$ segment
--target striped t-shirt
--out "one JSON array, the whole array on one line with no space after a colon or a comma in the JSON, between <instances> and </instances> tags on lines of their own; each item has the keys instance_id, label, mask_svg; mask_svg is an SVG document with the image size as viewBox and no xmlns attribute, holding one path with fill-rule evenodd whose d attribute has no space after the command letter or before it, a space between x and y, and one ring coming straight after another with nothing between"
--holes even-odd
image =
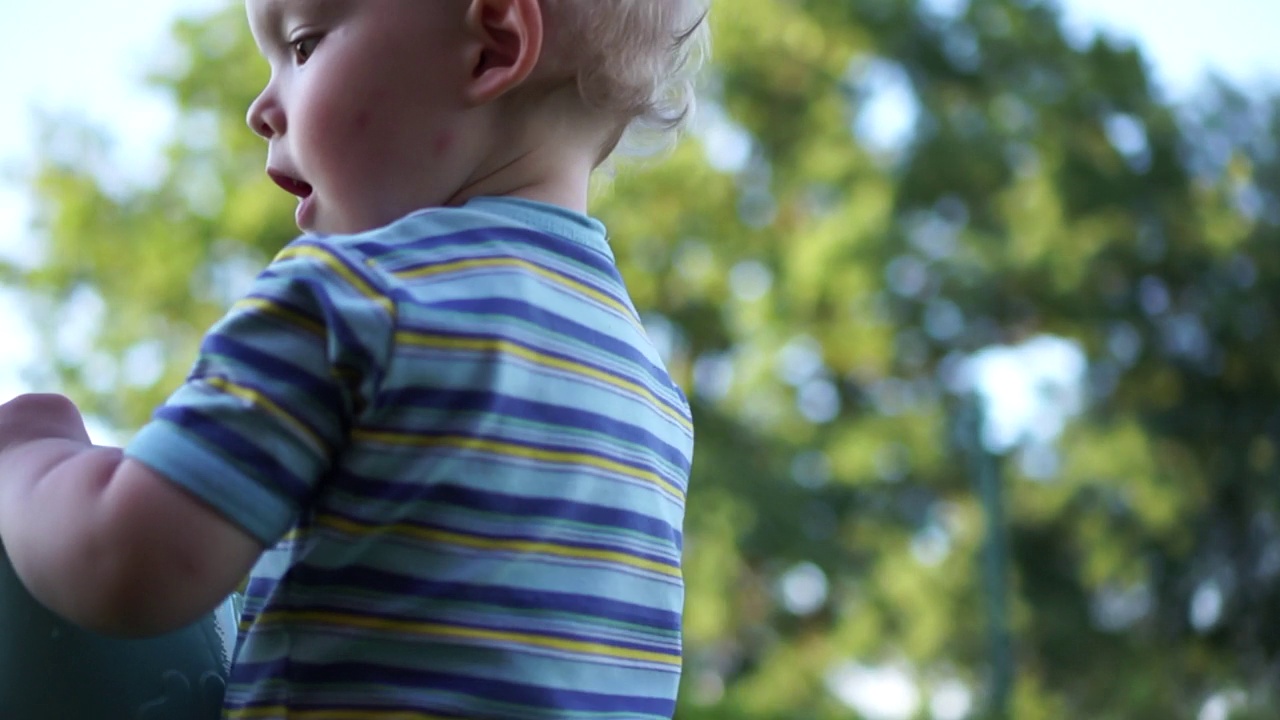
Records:
<instances>
[{"instance_id":1,"label":"striped t-shirt","mask_svg":"<svg viewBox=\"0 0 1280 720\"><path fill-rule=\"evenodd\" d=\"M406 719L670 718L673 711L681 664L682 522L693 445L690 409L640 324L598 221L562 209L522 200L483 198L459 208L420 211L380 230L352 236L301 238L285 248L206 339L191 376L127 448L127 453L189 490L270 546L252 573L226 703L229 718Z\"/></svg>"}]
</instances>

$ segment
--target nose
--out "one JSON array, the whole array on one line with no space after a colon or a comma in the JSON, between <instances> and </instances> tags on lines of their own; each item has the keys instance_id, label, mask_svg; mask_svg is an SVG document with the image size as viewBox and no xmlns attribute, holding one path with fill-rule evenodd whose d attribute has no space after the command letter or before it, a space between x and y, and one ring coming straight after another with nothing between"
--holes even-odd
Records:
<instances>
[{"instance_id":1,"label":"nose","mask_svg":"<svg viewBox=\"0 0 1280 720\"><path fill-rule=\"evenodd\" d=\"M264 139L270 140L285 131L285 116L272 85L268 85L249 106L246 118L246 122L250 129Z\"/></svg>"}]
</instances>

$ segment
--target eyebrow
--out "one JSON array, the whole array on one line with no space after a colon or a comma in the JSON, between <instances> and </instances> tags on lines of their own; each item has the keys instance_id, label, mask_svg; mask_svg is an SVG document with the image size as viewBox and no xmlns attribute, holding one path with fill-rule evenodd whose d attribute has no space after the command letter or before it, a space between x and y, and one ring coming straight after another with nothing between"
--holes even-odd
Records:
<instances>
[{"instance_id":1,"label":"eyebrow","mask_svg":"<svg viewBox=\"0 0 1280 720\"><path fill-rule=\"evenodd\" d=\"M342 9L350 6L351 0L260 0L260 10L254 13L260 22L258 26L272 38L280 39L285 37L288 31L286 23L292 13L297 13L299 8L304 7L309 15L325 18L330 18L340 13Z\"/></svg>"}]
</instances>

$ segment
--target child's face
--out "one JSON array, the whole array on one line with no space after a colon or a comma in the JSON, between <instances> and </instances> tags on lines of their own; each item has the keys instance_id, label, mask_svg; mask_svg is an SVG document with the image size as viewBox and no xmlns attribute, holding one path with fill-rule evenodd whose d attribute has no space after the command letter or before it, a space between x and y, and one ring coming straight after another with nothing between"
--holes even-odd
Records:
<instances>
[{"instance_id":1,"label":"child's face","mask_svg":"<svg viewBox=\"0 0 1280 720\"><path fill-rule=\"evenodd\" d=\"M459 146L465 127L464 85L469 75L466 47L465 0L246 0L250 25L257 44L272 67L271 80L249 110L247 123L269 142L268 171L277 183L300 198L296 218L301 230L320 233L351 233L379 227L420 208L444 204L467 178Z\"/></svg>"}]
</instances>

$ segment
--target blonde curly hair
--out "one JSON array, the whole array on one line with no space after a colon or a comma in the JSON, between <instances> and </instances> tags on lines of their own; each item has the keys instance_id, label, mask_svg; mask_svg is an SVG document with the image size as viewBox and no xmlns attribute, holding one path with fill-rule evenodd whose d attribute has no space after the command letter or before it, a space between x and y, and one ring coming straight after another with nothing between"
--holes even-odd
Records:
<instances>
[{"instance_id":1,"label":"blonde curly hair","mask_svg":"<svg viewBox=\"0 0 1280 720\"><path fill-rule=\"evenodd\" d=\"M543 17L553 41L568 53L581 100L589 107L622 119L627 131L666 135L680 129L691 115L695 105L694 80L699 68L709 54L710 32L707 20L710 0L542 0Z\"/></svg>"}]
</instances>

